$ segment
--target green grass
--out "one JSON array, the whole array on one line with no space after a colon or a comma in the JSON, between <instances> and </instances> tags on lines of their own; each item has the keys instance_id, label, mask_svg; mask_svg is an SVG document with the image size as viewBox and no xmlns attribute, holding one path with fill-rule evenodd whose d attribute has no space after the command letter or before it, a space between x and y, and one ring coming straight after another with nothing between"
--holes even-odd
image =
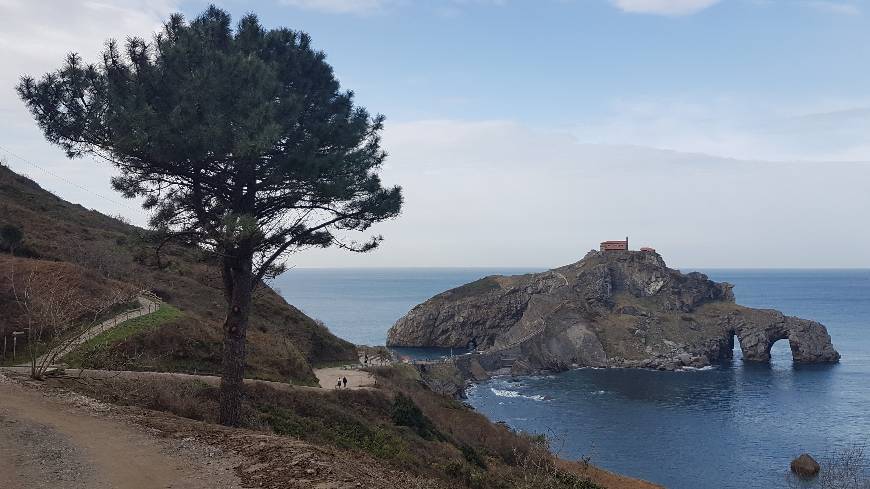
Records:
<instances>
[{"instance_id":1,"label":"green grass","mask_svg":"<svg viewBox=\"0 0 870 489\"><path fill-rule=\"evenodd\" d=\"M85 357L90 353L133 336L153 330L166 323L183 315L182 311L168 304L163 303L155 312L127 320L85 342L69 354L66 358L67 363L72 366L80 365Z\"/></svg>"},{"instance_id":2,"label":"green grass","mask_svg":"<svg viewBox=\"0 0 870 489\"><path fill-rule=\"evenodd\" d=\"M15 366L31 362L31 360L25 334L18 339L17 352L15 359L12 358L12 341L11 336L7 336L7 350L5 358L2 354L2 340L0 340L0 366ZM98 324L119 314L136 309L141 306L138 301L134 300L114 305L95 319L93 319L89 322L85 321L81 321L71 328L76 334L88 326ZM49 351L50 346L54 345L60 342L50 339L46 341L36 342L35 346L37 358Z\"/></svg>"},{"instance_id":3,"label":"green grass","mask_svg":"<svg viewBox=\"0 0 870 489\"><path fill-rule=\"evenodd\" d=\"M484 294L501 288L496 278L492 276L488 276L473 282L461 286L441 294L439 295L446 295L449 294L450 299L459 299L468 297L479 294Z\"/></svg>"},{"instance_id":4,"label":"green grass","mask_svg":"<svg viewBox=\"0 0 870 489\"><path fill-rule=\"evenodd\" d=\"M337 409L322 418L300 415L295 410L276 406L260 407L261 419L278 434L329 444L343 448L360 449L378 458L389 459L407 459L407 442L387 427L372 423L363 422Z\"/></svg>"}]
</instances>

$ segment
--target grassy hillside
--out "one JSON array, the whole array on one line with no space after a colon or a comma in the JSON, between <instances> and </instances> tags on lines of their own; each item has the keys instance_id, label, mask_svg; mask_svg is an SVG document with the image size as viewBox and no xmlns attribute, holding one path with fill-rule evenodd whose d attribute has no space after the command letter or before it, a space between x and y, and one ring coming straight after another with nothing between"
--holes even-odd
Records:
<instances>
[{"instance_id":1,"label":"grassy hillside","mask_svg":"<svg viewBox=\"0 0 870 489\"><path fill-rule=\"evenodd\" d=\"M158 256L147 232L116 219L65 201L46 191L34 182L0 165L0 225L11 224L23 229L25 238L16 255L46 262L61 261L77 265L98 277L124 282L142 290L150 290L182 312L180 316L115 340L109 347L116 354L103 356L117 362L120 357L129 369L167 369L187 371L195 368L199 372L217 372L220 362L222 320L226 316L219 270L206 254L196 247L177 244L165 247ZM332 335L327 329L288 304L268 286L262 286L256 291L248 338L248 375L257 378L315 384L312 365L355 359L354 345ZM100 367L99 358L89 365ZM0 302L9 302L8 294Z\"/></svg>"},{"instance_id":2,"label":"grassy hillside","mask_svg":"<svg viewBox=\"0 0 870 489\"><path fill-rule=\"evenodd\" d=\"M400 365L374 369L377 388L358 390L308 389L277 390L267 385L247 385L244 407L244 424L247 429L274 434L316 445L319 451L336 450L333 463L364 466L381 480L367 487L394 487L390 482L397 479L416 479L418 483L404 487L494 489L661 489L653 484L619 476L597 468L584 461L564 461L554 456L545 437L516 432L501 424L495 424L461 402L437 394L427 389L413 366ZM202 382L179 379L117 379L51 380L55 383L110 403L136 406L212 423L216 422L218 409L217 389ZM270 477L258 476L252 485L263 487L290 487L285 479L277 476L293 471L298 457L282 457L277 450L258 455L258 465ZM291 475L291 480L307 479L311 487L343 487L347 484L331 484L318 479L314 474Z\"/></svg>"}]
</instances>

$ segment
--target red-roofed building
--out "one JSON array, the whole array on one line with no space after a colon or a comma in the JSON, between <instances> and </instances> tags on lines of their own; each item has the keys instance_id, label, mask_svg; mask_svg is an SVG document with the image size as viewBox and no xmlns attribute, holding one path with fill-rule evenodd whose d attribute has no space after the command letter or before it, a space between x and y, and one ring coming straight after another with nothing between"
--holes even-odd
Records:
<instances>
[{"instance_id":1,"label":"red-roofed building","mask_svg":"<svg viewBox=\"0 0 870 489\"><path fill-rule=\"evenodd\" d=\"M601 242L600 247L600 251L624 251L628 250L628 237L623 241L607 241Z\"/></svg>"}]
</instances>

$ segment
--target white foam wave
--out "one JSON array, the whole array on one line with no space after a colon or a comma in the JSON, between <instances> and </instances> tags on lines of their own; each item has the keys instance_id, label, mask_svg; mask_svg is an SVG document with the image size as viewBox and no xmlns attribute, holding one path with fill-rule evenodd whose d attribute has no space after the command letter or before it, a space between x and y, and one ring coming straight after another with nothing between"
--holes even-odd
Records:
<instances>
[{"instance_id":1,"label":"white foam wave","mask_svg":"<svg viewBox=\"0 0 870 489\"><path fill-rule=\"evenodd\" d=\"M492 388L490 389L495 395L499 397L514 398L521 398L539 401L544 401L546 398L542 395L523 395L517 391Z\"/></svg>"},{"instance_id":2,"label":"white foam wave","mask_svg":"<svg viewBox=\"0 0 870 489\"><path fill-rule=\"evenodd\" d=\"M680 368L678 371L705 371L714 369L716 367L712 365L706 365L708 366L700 367L692 367L688 366Z\"/></svg>"}]
</instances>

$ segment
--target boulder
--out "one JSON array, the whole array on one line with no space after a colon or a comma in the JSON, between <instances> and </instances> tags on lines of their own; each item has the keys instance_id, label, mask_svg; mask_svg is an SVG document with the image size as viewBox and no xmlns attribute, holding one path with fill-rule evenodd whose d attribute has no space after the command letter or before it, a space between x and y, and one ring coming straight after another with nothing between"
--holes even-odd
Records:
<instances>
[{"instance_id":1,"label":"boulder","mask_svg":"<svg viewBox=\"0 0 870 489\"><path fill-rule=\"evenodd\" d=\"M791 471L798 476L806 479L815 477L820 472L820 466L816 460L808 454L804 453L792 461L790 465Z\"/></svg>"}]
</instances>

